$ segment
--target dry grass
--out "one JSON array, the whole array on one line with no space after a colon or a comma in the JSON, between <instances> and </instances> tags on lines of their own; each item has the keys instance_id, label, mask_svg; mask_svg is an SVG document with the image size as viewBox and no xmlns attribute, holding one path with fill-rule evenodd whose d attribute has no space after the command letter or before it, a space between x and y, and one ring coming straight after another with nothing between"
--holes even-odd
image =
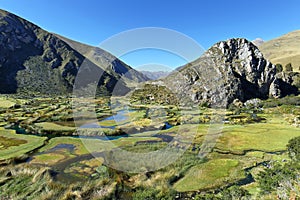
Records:
<instances>
[{"instance_id":1,"label":"dry grass","mask_svg":"<svg viewBox=\"0 0 300 200\"><path fill-rule=\"evenodd\" d=\"M300 71L299 69L300 65L300 32L299 30L297 31L291 32L280 37L269 41L263 44L259 47L262 52L266 58L272 62L274 64L280 63L284 66L289 63L292 63L293 68L294 66L294 71Z\"/></svg>"}]
</instances>

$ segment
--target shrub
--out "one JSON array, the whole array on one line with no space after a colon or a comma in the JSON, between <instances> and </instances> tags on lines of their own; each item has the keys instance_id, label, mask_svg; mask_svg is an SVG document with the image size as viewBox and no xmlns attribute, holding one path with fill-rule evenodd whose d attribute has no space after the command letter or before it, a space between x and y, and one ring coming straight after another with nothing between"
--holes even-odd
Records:
<instances>
[{"instance_id":1,"label":"shrub","mask_svg":"<svg viewBox=\"0 0 300 200\"><path fill-rule=\"evenodd\" d=\"M290 72L294 71L293 70L293 68L291 63L288 63L285 67L285 71Z\"/></svg>"},{"instance_id":2,"label":"shrub","mask_svg":"<svg viewBox=\"0 0 300 200\"><path fill-rule=\"evenodd\" d=\"M296 138L291 139L288 144L287 147L290 158L296 160L296 161L300 161L300 137L296 137Z\"/></svg>"},{"instance_id":3,"label":"shrub","mask_svg":"<svg viewBox=\"0 0 300 200\"><path fill-rule=\"evenodd\" d=\"M279 73L283 71L283 66L282 65L278 63L278 64L275 65L276 69L276 73Z\"/></svg>"}]
</instances>

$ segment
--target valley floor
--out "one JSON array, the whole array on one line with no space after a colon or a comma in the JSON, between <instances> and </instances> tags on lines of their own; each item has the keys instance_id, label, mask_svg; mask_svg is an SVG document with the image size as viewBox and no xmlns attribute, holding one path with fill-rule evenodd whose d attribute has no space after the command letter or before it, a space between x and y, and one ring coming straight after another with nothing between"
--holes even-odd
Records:
<instances>
[{"instance_id":1,"label":"valley floor","mask_svg":"<svg viewBox=\"0 0 300 200\"><path fill-rule=\"evenodd\" d=\"M66 98L39 98L32 100L24 100L2 95L0 102L0 199L129 199L180 199L187 198L210 199L217 198L224 199L228 192L233 195L242 192L248 199L273 199L278 197L278 190L267 192L262 191L261 180L261 172L270 169L276 165L284 165L292 161L287 150L287 145L292 138L300 137L299 120L300 109L299 105L280 105L270 106L271 102L266 102L259 108L246 108L227 110L219 110L207 108L190 109L173 106L141 105L123 105L122 99L117 100L117 107L111 109L109 99L98 99L87 102L80 100L80 113L74 121L73 109L71 100ZM182 156L161 168L159 158L146 161L142 159L131 163L116 157L108 159L109 153L119 149L124 151L139 154L144 154L161 151L169 147L182 152ZM97 121L87 114L92 104ZM120 165L125 169L132 169L134 173L111 168ZM290 196L299 195L299 190L290 191ZM135 169L133 167L143 165L144 169ZM111 160L122 164L112 165Z\"/></svg>"}]
</instances>

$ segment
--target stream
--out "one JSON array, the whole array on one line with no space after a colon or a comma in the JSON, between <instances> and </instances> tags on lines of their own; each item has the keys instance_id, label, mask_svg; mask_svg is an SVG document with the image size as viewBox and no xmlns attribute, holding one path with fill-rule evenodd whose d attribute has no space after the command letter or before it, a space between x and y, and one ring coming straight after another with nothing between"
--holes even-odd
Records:
<instances>
[{"instance_id":1,"label":"stream","mask_svg":"<svg viewBox=\"0 0 300 200\"><path fill-rule=\"evenodd\" d=\"M77 163L81 161L88 160L99 157L103 157L105 152L98 152L100 153L86 154L82 155L78 155L72 158L68 158L61 161L50 166L57 172L55 178L59 181L69 182L81 180L83 179L69 173L64 172L68 167L74 163ZM47 154L55 152L62 150L65 150L71 154L75 151L75 145L61 143L63 144L59 144L48 150L43 152L39 152L37 151L32 153L32 155L28 158L26 162L30 163L34 158L36 156L43 154ZM116 114L106 118L99 122L114 121L118 124L123 122L130 123L125 121L130 119L129 113L134 112L133 110L122 109L124 110L119 110ZM78 135L80 136L69 136L75 138L84 138L102 140L116 140L122 138L131 137L130 135L114 136L84 136ZM80 127L85 128L99 128L99 127L115 129L117 126L100 126L94 123L86 124ZM152 136L153 137L161 138L161 141L166 142L170 142L173 138L172 136L166 135L157 134ZM12 129L16 130L17 133L22 134L26 134L25 130L24 130L17 125L11 128ZM172 128L172 126L168 122L164 122L164 130Z\"/></svg>"}]
</instances>

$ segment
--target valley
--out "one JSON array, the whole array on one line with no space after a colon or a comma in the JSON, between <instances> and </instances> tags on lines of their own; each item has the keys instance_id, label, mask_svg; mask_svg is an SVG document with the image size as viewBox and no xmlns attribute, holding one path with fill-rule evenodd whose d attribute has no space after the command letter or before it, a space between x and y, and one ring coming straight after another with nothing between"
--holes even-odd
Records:
<instances>
[{"instance_id":1,"label":"valley","mask_svg":"<svg viewBox=\"0 0 300 200\"><path fill-rule=\"evenodd\" d=\"M139 71L127 64L107 50L73 40L59 34L49 32L34 24L16 15L4 10L0 11L0 200L51 200L55 199L70 200L110 199L123 200L182 200L190 199L201 200L252 200L288 199L295 200L300 198L300 112L299 31L295 31L266 42L261 39L251 42L247 39L237 37L217 42L191 61L186 62L181 66L172 66L173 71L154 71L150 69ZM114 44L117 50L125 49L140 38L136 36ZM152 46L147 44L157 33L148 35L149 41L143 41L143 48L148 50ZM136 57L136 61L147 60L147 56ZM178 37L172 47L180 44ZM164 36L167 42L168 36Z\"/></svg>"},{"instance_id":2,"label":"valley","mask_svg":"<svg viewBox=\"0 0 300 200\"><path fill-rule=\"evenodd\" d=\"M71 110L66 109L72 107L69 99L61 97L53 98L38 98L30 100L7 96L1 96L1 103L1 147L0 151L1 159L1 194L19 199L21 194L33 199L41 195L51 198L62 198L67 195L75 197L80 194L81 197L94 195L95 199L102 196L113 197L117 189L117 199L133 198L138 188L144 188L155 184L154 191L160 191L160 195L180 198L190 196L196 196L205 192L219 191L236 184L248 191L253 197L259 195L260 190L256 180L258 172L266 168L273 162L285 163L289 160L286 147L290 139L300 136L298 125L292 122L299 115L300 109L298 104L300 96L287 97L283 100L288 103L297 102L295 106L290 105L270 106L271 103L275 104L276 100L261 101L259 107L232 109L227 110L224 114L224 124L218 124L221 128L216 143L209 154L204 158L198 157L203 143L209 134L213 134L209 129L214 118L220 117L221 110L203 107L199 107L191 110L183 107L133 104L122 105L125 99L117 98L118 106L110 111L108 98L101 98L95 99L98 123L91 126L89 119L82 117L79 121L81 126L77 128L72 120ZM105 166L105 153L117 148L136 153L145 153L164 149L169 143L179 149L188 139L192 144L181 157L170 165L157 171L134 174L122 172ZM28 192L38 189L41 184L30 184L26 186L26 192L15 193L16 188L10 189L8 185L13 184L21 190L20 179L26 178L26 183L33 181L37 183L44 182L45 187L41 188L38 194ZM109 189L99 195L91 187L86 194L84 187L77 185L81 183L85 185L101 184ZM35 171L40 177L33 176L28 172L22 172L21 170ZM50 183L61 189L59 194L51 188ZM170 143L178 135L185 136ZM20 168L18 172L14 172L15 168ZM46 187L52 192L45 192ZM11 165L15 166L12 170Z\"/></svg>"}]
</instances>

